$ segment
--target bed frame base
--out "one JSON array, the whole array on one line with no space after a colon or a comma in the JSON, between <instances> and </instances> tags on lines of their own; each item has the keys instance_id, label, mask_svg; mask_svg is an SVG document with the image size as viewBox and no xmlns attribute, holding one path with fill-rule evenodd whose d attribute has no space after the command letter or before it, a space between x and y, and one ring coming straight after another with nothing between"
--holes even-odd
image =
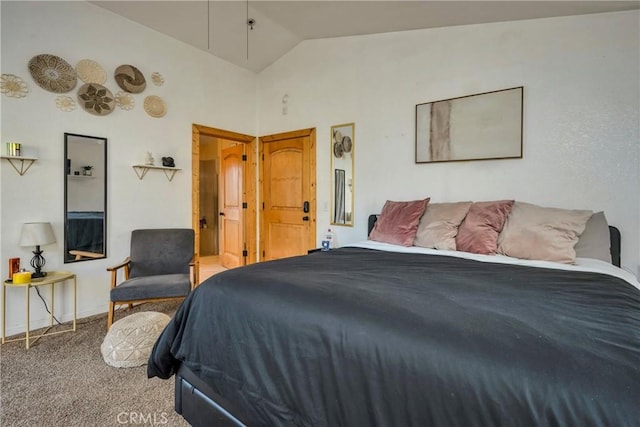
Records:
<instances>
[{"instance_id":1,"label":"bed frame base","mask_svg":"<svg viewBox=\"0 0 640 427\"><path fill-rule=\"evenodd\" d=\"M246 427L246 424L237 416L241 413L217 393L207 384L196 376L193 372L183 365L181 365L175 377L175 410L190 424L195 427L206 427L210 426L223 427Z\"/></svg>"}]
</instances>

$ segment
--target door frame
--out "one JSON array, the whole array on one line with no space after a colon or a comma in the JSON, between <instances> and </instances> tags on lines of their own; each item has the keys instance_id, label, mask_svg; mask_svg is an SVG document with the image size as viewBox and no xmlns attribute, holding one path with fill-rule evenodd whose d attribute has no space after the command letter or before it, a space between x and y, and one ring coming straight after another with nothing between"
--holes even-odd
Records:
<instances>
[{"instance_id":1,"label":"door frame","mask_svg":"<svg viewBox=\"0 0 640 427\"><path fill-rule=\"evenodd\" d=\"M243 224L244 229L243 233L246 245L247 255L244 260L246 265L257 262L257 235L256 224L257 218L256 203L256 176L257 160L255 155L257 143L257 137L197 124L192 124L192 224L195 234L195 245L197 257L199 259L200 237L200 211L199 207L200 177L199 167L200 155L200 135L204 135L246 144L245 151L247 158L243 168L243 201L247 204Z\"/></svg>"},{"instance_id":2,"label":"door frame","mask_svg":"<svg viewBox=\"0 0 640 427\"><path fill-rule=\"evenodd\" d=\"M311 169L310 174L310 189L311 193L309 214L310 218L310 229L308 245L309 248L314 248L316 244L317 222L316 165L316 128L308 128L299 130L286 132L259 137L258 150L259 148L258 157L264 161L264 144L271 142L304 137L309 137L310 144L309 148L310 164ZM258 258L261 262L263 258L262 252L265 247L264 240L265 233L263 233L264 227L264 200L262 200L259 217L260 223L260 253ZM264 165L259 168L259 184L260 197L264 199Z\"/></svg>"}]
</instances>

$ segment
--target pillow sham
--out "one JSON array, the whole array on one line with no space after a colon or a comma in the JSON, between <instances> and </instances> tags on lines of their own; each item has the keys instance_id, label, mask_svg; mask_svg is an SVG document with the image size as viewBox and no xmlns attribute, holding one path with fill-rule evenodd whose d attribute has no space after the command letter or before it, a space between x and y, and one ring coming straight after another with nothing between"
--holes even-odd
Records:
<instances>
[{"instance_id":1,"label":"pillow sham","mask_svg":"<svg viewBox=\"0 0 640 427\"><path fill-rule=\"evenodd\" d=\"M609 225L604 213L602 211L593 214L587 222L584 230L574 248L577 257L600 259L609 263L612 262L611 254Z\"/></svg>"},{"instance_id":2,"label":"pillow sham","mask_svg":"<svg viewBox=\"0 0 640 427\"><path fill-rule=\"evenodd\" d=\"M443 203L432 203L428 204L427 208L419 223L414 243L415 246L445 250L456 250L456 237L460 225L470 209L472 202Z\"/></svg>"},{"instance_id":3,"label":"pillow sham","mask_svg":"<svg viewBox=\"0 0 640 427\"><path fill-rule=\"evenodd\" d=\"M502 230L506 219L509 214L514 203L514 200L499 200L501 201L475 202L472 204L466 217L460 226L456 238L456 244L457 250L474 253L492 255L496 253L498 236Z\"/></svg>"},{"instance_id":4,"label":"pillow sham","mask_svg":"<svg viewBox=\"0 0 640 427\"><path fill-rule=\"evenodd\" d=\"M498 239L498 253L518 258L551 261L570 264L575 262L576 255L574 247L585 228L587 222L592 215L592 211L586 210L570 210L540 206L522 202L516 202L513 207L503 230Z\"/></svg>"},{"instance_id":5,"label":"pillow sham","mask_svg":"<svg viewBox=\"0 0 640 427\"><path fill-rule=\"evenodd\" d=\"M416 233L420 219L424 213L430 198L421 200L401 202L387 200L375 225L369 236L370 240L405 246L412 246Z\"/></svg>"}]
</instances>

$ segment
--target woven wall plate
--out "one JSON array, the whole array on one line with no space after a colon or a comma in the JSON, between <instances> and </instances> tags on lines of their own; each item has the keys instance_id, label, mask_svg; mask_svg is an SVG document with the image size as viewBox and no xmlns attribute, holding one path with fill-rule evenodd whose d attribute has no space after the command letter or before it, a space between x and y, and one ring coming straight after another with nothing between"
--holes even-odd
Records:
<instances>
[{"instance_id":1,"label":"woven wall plate","mask_svg":"<svg viewBox=\"0 0 640 427\"><path fill-rule=\"evenodd\" d=\"M344 151L344 153L348 153L351 152L352 146L352 141L350 137L348 136L344 136L342 139L342 144Z\"/></svg>"},{"instance_id":2,"label":"woven wall plate","mask_svg":"<svg viewBox=\"0 0 640 427\"><path fill-rule=\"evenodd\" d=\"M152 82L157 86L162 86L164 83L164 79L162 75L158 72L153 72L151 78Z\"/></svg>"},{"instance_id":3,"label":"woven wall plate","mask_svg":"<svg viewBox=\"0 0 640 427\"><path fill-rule=\"evenodd\" d=\"M114 77L119 87L125 91L131 93L142 93L146 87L146 81L142 73L135 67L131 65L122 65L117 67L114 73Z\"/></svg>"},{"instance_id":4,"label":"woven wall plate","mask_svg":"<svg viewBox=\"0 0 640 427\"><path fill-rule=\"evenodd\" d=\"M144 103L144 109L149 116L157 118L163 117L167 113L167 108L165 103L163 99L158 96L154 95L150 95L145 98Z\"/></svg>"},{"instance_id":5,"label":"woven wall plate","mask_svg":"<svg viewBox=\"0 0 640 427\"><path fill-rule=\"evenodd\" d=\"M121 109L126 110L132 110L135 105L135 100L133 96L129 93L122 91L118 91L115 97L116 105L118 105Z\"/></svg>"},{"instance_id":6,"label":"woven wall plate","mask_svg":"<svg viewBox=\"0 0 640 427\"><path fill-rule=\"evenodd\" d=\"M58 95L56 98L55 102L58 109L65 112L70 112L76 109L77 104L76 103L74 99L68 96L64 95Z\"/></svg>"},{"instance_id":7,"label":"woven wall plate","mask_svg":"<svg viewBox=\"0 0 640 427\"><path fill-rule=\"evenodd\" d=\"M82 59L76 66L76 72L79 79L86 83L91 83L104 84L107 78L105 70L95 61L88 59Z\"/></svg>"},{"instance_id":8,"label":"woven wall plate","mask_svg":"<svg viewBox=\"0 0 640 427\"><path fill-rule=\"evenodd\" d=\"M115 98L109 89L101 85L93 83L89 83L82 86L78 89L78 102L84 110L91 114L99 116L104 116L110 114L115 109Z\"/></svg>"},{"instance_id":9,"label":"woven wall plate","mask_svg":"<svg viewBox=\"0 0 640 427\"><path fill-rule=\"evenodd\" d=\"M43 54L34 56L29 62L28 66L30 73L37 84L42 88L48 91L56 93L65 93L71 91L77 85L77 76L73 67L63 59L55 55Z\"/></svg>"},{"instance_id":10,"label":"woven wall plate","mask_svg":"<svg viewBox=\"0 0 640 427\"><path fill-rule=\"evenodd\" d=\"M8 97L17 98L21 98L26 97L29 90L27 84L19 77L15 75L11 74L2 74L0 77L0 92Z\"/></svg>"}]
</instances>

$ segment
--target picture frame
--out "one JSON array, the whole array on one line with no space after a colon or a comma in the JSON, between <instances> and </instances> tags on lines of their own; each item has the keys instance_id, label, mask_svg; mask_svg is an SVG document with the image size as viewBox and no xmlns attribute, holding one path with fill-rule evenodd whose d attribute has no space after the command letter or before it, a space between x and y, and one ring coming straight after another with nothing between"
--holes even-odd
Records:
<instances>
[{"instance_id":1,"label":"picture frame","mask_svg":"<svg viewBox=\"0 0 640 427\"><path fill-rule=\"evenodd\" d=\"M9 261L9 280L12 280L13 276L13 274L19 272L20 270L20 258L10 258Z\"/></svg>"},{"instance_id":2,"label":"picture frame","mask_svg":"<svg viewBox=\"0 0 640 427\"><path fill-rule=\"evenodd\" d=\"M416 130L415 163L430 163L460 161L502 159L515 159L523 157L523 104L524 86L517 87L425 103L416 105Z\"/></svg>"}]
</instances>

